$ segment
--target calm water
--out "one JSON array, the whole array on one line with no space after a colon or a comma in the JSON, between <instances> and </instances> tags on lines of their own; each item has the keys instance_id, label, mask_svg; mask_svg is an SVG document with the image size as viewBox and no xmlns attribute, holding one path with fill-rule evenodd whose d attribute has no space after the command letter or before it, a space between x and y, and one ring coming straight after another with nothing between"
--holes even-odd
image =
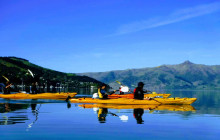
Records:
<instances>
[{"instance_id":1,"label":"calm water","mask_svg":"<svg viewBox=\"0 0 220 140\"><path fill-rule=\"evenodd\" d=\"M67 104L66 102L53 100L22 100L24 101L6 100L0 99L0 139L2 140L47 139L94 139L98 140L105 139L142 139L167 140L165 139L192 140L198 139L203 140L215 140L220 138L220 91L166 91L173 94L171 96L188 97L196 97L199 99L191 105L196 109L189 111L178 111L158 109L149 110L135 109L120 109L86 108L80 107L81 104Z\"/></svg>"}]
</instances>

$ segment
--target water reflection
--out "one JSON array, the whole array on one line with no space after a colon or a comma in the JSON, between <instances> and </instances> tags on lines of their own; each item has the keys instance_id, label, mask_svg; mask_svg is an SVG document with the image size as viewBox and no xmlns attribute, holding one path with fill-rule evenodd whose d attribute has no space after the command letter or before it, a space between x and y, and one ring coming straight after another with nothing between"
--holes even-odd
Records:
<instances>
[{"instance_id":1,"label":"water reflection","mask_svg":"<svg viewBox=\"0 0 220 140\"><path fill-rule=\"evenodd\" d=\"M30 106L27 104L16 104L4 103L0 103L0 113L4 113L16 111L17 110L26 109Z\"/></svg>"},{"instance_id":2,"label":"water reflection","mask_svg":"<svg viewBox=\"0 0 220 140\"><path fill-rule=\"evenodd\" d=\"M39 111L42 104L39 104L39 106L37 109L37 104L31 104L31 108L33 116L35 116L34 122L33 120L30 124L29 123L27 128L26 131L29 131L30 127L31 129L33 125L37 122L38 118Z\"/></svg>"},{"instance_id":3,"label":"water reflection","mask_svg":"<svg viewBox=\"0 0 220 140\"><path fill-rule=\"evenodd\" d=\"M123 122L127 122L128 120L128 116L124 115L119 116L119 115L116 114L109 111L108 109L116 109L120 111L120 109L133 110L133 115L137 122L137 124L143 124L144 120L143 121L142 117L144 113L144 110L148 110L149 112L150 113L165 114L173 112L173 113L180 114L186 117L191 115L193 114L191 113L196 111L194 107L190 105L127 105L109 104L79 104L78 107L81 107L85 109L92 109L97 112L98 116L98 121L101 123L105 123L106 121L107 114L109 114L113 116L119 117Z\"/></svg>"},{"instance_id":4,"label":"water reflection","mask_svg":"<svg viewBox=\"0 0 220 140\"><path fill-rule=\"evenodd\" d=\"M165 90L160 92L171 93L171 97L189 97L189 98L193 97L197 98L197 101L193 103L193 105L197 110L196 114L216 114L220 115L220 109L219 111L220 103L220 91L218 90Z\"/></svg>"},{"instance_id":5,"label":"water reflection","mask_svg":"<svg viewBox=\"0 0 220 140\"><path fill-rule=\"evenodd\" d=\"M124 121L122 122L127 122L128 118L128 116L124 115L119 116L116 114L109 111L108 112L108 108L97 108L99 109L94 111L97 111L98 117L98 121L101 123L105 123L106 121L107 114L111 114L109 115L120 118L120 120Z\"/></svg>"},{"instance_id":6,"label":"water reflection","mask_svg":"<svg viewBox=\"0 0 220 140\"><path fill-rule=\"evenodd\" d=\"M70 100L65 101L67 102L67 108L71 108L71 104Z\"/></svg>"},{"instance_id":7,"label":"water reflection","mask_svg":"<svg viewBox=\"0 0 220 140\"><path fill-rule=\"evenodd\" d=\"M27 104L12 104L6 103L4 104L0 104L0 114L1 112L0 121L0 125L8 125L20 123L24 123L28 119L27 115L22 115L18 112L19 113L9 113L17 110L26 109L29 107Z\"/></svg>"},{"instance_id":8,"label":"water reflection","mask_svg":"<svg viewBox=\"0 0 220 140\"><path fill-rule=\"evenodd\" d=\"M136 109L134 109L133 112L134 116L137 121L137 124L143 124L144 121L142 120L142 116L144 113L144 109L140 108Z\"/></svg>"},{"instance_id":9,"label":"water reflection","mask_svg":"<svg viewBox=\"0 0 220 140\"><path fill-rule=\"evenodd\" d=\"M35 100L31 100L29 104L19 103L0 103L0 125L9 125L13 124L24 123L28 122L28 120L32 121L28 123L26 129L28 131L31 129L38 120L39 118L39 112L41 108L44 104L40 103L36 103L39 101ZM69 102L67 102L67 108L71 108L71 103ZM31 109L31 112L28 111L28 109ZM64 101L63 103L65 103Z\"/></svg>"},{"instance_id":10,"label":"water reflection","mask_svg":"<svg viewBox=\"0 0 220 140\"><path fill-rule=\"evenodd\" d=\"M98 112L98 121L101 123L105 123L107 114L108 114L108 109L106 108L99 108L97 114Z\"/></svg>"},{"instance_id":11,"label":"water reflection","mask_svg":"<svg viewBox=\"0 0 220 140\"><path fill-rule=\"evenodd\" d=\"M193 106L189 105L128 105L112 104L103 104L99 103L101 104L81 104L77 105L80 107L87 108L102 108L119 109L138 109L140 108L146 110L150 110L152 112L153 110L157 110L164 111L162 110L173 111L196 111L196 110Z\"/></svg>"}]
</instances>

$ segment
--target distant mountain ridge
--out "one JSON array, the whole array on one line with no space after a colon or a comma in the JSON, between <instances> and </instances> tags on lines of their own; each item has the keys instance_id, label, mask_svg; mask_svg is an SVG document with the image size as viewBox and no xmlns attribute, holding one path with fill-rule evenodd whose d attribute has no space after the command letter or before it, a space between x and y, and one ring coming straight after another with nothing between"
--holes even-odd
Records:
<instances>
[{"instance_id":1,"label":"distant mountain ridge","mask_svg":"<svg viewBox=\"0 0 220 140\"><path fill-rule=\"evenodd\" d=\"M144 82L146 87L152 89L220 89L220 65L212 65L212 66L200 64L195 64L189 61L182 62L184 63L173 65L162 65L157 67L147 68L135 69L121 70L105 72L104 72L81 73L77 75L85 75L96 79L100 81L108 84L113 87L118 86L116 82L115 81L117 80L128 86L132 87L136 86L139 81L140 81Z\"/></svg>"}]
</instances>

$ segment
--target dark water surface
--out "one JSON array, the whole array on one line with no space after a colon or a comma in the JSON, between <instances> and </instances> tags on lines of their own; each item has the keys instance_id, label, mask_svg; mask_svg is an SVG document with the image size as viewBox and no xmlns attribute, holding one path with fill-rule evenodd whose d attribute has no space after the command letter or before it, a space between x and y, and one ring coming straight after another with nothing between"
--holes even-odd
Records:
<instances>
[{"instance_id":1,"label":"dark water surface","mask_svg":"<svg viewBox=\"0 0 220 140\"><path fill-rule=\"evenodd\" d=\"M32 140L45 139L87 139L91 140L94 139L98 140L105 139L125 139L129 140L138 139L145 139L164 140L168 139L189 140L215 140L220 138L220 91L187 91L172 90L163 92L171 93L173 97L194 97L198 98L196 102L192 104L192 109L188 111L179 110L174 107L161 109L153 108L153 110L146 109L121 109L99 108L85 108L80 106L83 104L68 104L64 101L48 100L8 100L0 99L0 140L21 140L28 139ZM84 92L88 97L89 91Z\"/></svg>"}]
</instances>

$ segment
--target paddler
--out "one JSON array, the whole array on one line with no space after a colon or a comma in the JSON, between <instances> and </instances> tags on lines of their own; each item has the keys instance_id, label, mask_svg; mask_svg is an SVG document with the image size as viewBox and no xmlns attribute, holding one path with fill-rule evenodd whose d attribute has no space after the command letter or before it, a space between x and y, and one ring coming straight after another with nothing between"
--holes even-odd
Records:
<instances>
[{"instance_id":1,"label":"paddler","mask_svg":"<svg viewBox=\"0 0 220 140\"><path fill-rule=\"evenodd\" d=\"M147 90L145 91L143 90L144 84L143 82L139 82L138 85L139 86L134 89L134 99L144 100L142 99L144 99L144 93L145 93L149 92Z\"/></svg>"},{"instance_id":2,"label":"paddler","mask_svg":"<svg viewBox=\"0 0 220 140\"><path fill-rule=\"evenodd\" d=\"M31 94L37 94L38 92L37 87L38 83L37 82L33 82L32 85L31 90Z\"/></svg>"},{"instance_id":3,"label":"paddler","mask_svg":"<svg viewBox=\"0 0 220 140\"><path fill-rule=\"evenodd\" d=\"M98 94L100 99L108 99L108 93L111 95L112 94L116 92L116 90L112 91L113 92L107 92L106 90L106 86L104 83L103 86L102 84L98 90Z\"/></svg>"}]
</instances>

